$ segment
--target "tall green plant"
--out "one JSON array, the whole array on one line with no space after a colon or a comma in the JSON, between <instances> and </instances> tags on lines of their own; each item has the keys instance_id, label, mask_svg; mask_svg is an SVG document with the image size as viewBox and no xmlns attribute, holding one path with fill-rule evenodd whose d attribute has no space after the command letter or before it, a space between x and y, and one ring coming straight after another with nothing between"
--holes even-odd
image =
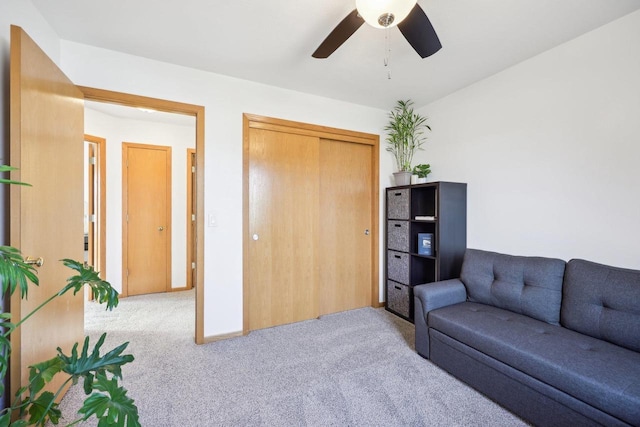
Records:
<instances>
[{"instance_id":1,"label":"tall green plant","mask_svg":"<svg viewBox=\"0 0 640 427\"><path fill-rule=\"evenodd\" d=\"M384 128L387 132L387 136L386 140L388 144L387 150L394 155L396 162L397 171L411 171L411 165L415 151L421 149L422 145L426 142L425 129L431 130L430 126L426 124L427 118L414 112L412 100L399 100L394 108L389 114L389 122Z\"/></svg>"},{"instance_id":2,"label":"tall green plant","mask_svg":"<svg viewBox=\"0 0 640 427\"><path fill-rule=\"evenodd\" d=\"M133 427L140 426L137 409L133 400L126 395L127 391L117 383L122 377L121 366L134 360L132 355L123 353L127 346L127 342L100 356L100 350L106 338L105 332L89 352L89 337L85 337L80 353L77 342L73 347L70 355L66 355L59 347L57 356L29 367L29 382L18 390L10 406L0 411L0 427L22 427L32 425L43 426L49 421L57 426L61 415L56 399L69 382L75 384L82 380L85 393L87 397L79 411L80 418L68 425L74 425L95 416L99 421L98 426L122 426ZM11 349L10 335L21 325L42 308L55 299L73 290L74 295L81 291L85 285L89 286L97 302L106 305L106 309L111 310L118 305L118 294L109 283L101 279L98 273L91 267L70 259L63 259L62 264L76 272L62 289L14 324L11 320L11 312L0 311L0 394L4 399L5 393L4 385ZM7 246L0 246L0 279L3 297L8 299L18 288L22 299L27 299L29 283L39 286L36 268L26 262L18 249ZM68 378L56 392L44 391L45 387L57 374L68 374ZM1 184L29 185L24 183L0 178ZM10 166L0 165L0 173L16 170ZM17 415L17 420L11 421L12 417Z\"/></svg>"}]
</instances>

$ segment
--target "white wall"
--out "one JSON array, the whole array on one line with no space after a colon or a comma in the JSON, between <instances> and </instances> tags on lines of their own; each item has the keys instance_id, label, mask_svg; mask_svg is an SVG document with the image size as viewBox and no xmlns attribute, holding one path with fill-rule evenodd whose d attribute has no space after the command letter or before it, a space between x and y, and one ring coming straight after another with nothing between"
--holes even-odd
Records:
<instances>
[{"instance_id":1,"label":"white wall","mask_svg":"<svg viewBox=\"0 0 640 427\"><path fill-rule=\"evenodd\" d=\"M10 25L16 25L30 29L30 35L50 57L57 63L60 55L59 38L30 1L18 0L1 0L0 9L0 100L0 158L0 164L9 164L9 69L10 49ZM8 244L8 216L5 205L6 186L0 186L0 244Z\"/></svg>"},{"instance_id":2,"label":"white wall","mask_svg":"<svg viewBox=\"0 0 640 427\"><path fill-rule=\"evenodd\" d=\"M634 168L639 159L640 72L639 45L640 13L635 13L420 109L430 117L434 130L424 152L418 154L415 161L432 163L433 179L469 182L469 246L517 254L532 254L564 258L581 257L621 266L640 268L640 229L636 219L640 216L639 178ZM62 69L78 84L202 105L206 108L205 163L205 212L217 212L218 227L205 230L205 337L237 331L242 329L242 112L246 112L379 134L387 118L383 111L212 74L62 40L60 50ZM56 37L37 35L51 33L28 1L8 0L9 14L0 13L0 47L6 69L8 61L8 22L19 22L37 41L55 51ZM381 143L381 189L391 184L392 161ZM5 84L2 99L7 99ZM2 69L4 81L8 71ZM3 115L3 126L9 126Z\"/></svg>"},{"instance_id":3,"label":"white wall","mask_svg":"<svg viewBox=\"0 0 640 427\"><path fill-rule=\"evenodd\" d=\"M387 112L305 94L141 58L71 42L61 41L63 69L76 84L201 105L205 108L205 214L216 212L218 227L206 227L204 244L205 306L205 337L242 331L242 113L250 113L371 133L381 134ZM391 162L381 161L381 189L390 184ZM382 150L382 158L388 154Z\"/></svg>"},{"instance_id":4,"label":"white wall","mask_svg":"<svg viewBox=\"0 0 640 427\"><path fill-rule=\"evenodd\" d=\"M186 243L187 153L187 148L195 148L195 118L193 126L186 126L120 118L89 109L85 109L85 133L106 139L106 227L107 233L106 278L118 292L122 290L122 143L125 142L168 146L172 147L172 223L170 228L172 235L172 288L186 287Z\"/></svg>"},{"instance_id":5,"label":"white wall","mask_svg":"<svg viewBox=\"0 0 640 427\"><path fill-rule=\"evenodd\" d=\"M433 129L425 151L418 154L416 162L431 163L433 172L429 179L468 182L468 246L514 254L550 256L564 259L581 258L628 268L640 268L640 11L629 15L420 109L421 113L429 116Z\"/></svg>"}]
</instances>

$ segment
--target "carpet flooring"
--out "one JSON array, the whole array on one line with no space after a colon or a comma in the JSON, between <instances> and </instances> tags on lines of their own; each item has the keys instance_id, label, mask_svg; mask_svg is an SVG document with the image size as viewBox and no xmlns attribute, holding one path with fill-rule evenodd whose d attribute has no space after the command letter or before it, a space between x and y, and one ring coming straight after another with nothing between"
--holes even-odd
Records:
<instances>
[{"instance_id":1,"label":"carpet flooring","mask_svg":"<svg viewBox=\"0 0 640 427\"><path fill-rule=\"evenodd\" d=\"M108 332L107 349L130 340L128 351L137 359L123 369L123 383L138 405L142 426L518 426L526 424L510 413L416 354L413 348L413 325L381 309L366 308L325 316L318 319L253 332L248 335L199 346L194 344L194 291L148 295L123 299L114 311L108 312L95 303L87 304L85 330L94 340L104 331ZM85 396L79 384L71 389L61 403L65 423L72 421ZM82 425L97 425L93 420Z\"/></svg>"}]
</instances>

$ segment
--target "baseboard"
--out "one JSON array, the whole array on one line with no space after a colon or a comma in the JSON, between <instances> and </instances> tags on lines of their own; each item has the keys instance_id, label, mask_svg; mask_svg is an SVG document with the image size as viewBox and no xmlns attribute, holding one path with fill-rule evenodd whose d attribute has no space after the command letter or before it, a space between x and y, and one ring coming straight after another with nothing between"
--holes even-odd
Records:
<instances>
[{"instance_id":1,"label":"baseboard","mask_svg":"<svg viewBox=\"0 0 640 427\"><path fill-rule=\"evenodd\" d=\"M375 304L376 303L372 304L373 309L374 308L380 308L385 307L385 303L384 301L382 302L377 302L379 303Z\"/></svg>"},{"instance_id":2,"label":"baseboard","mask_svg":"<svg viewBox=\"0 0 640 427\"><path fill-rule=\"evenodd\" d=\"M218 335L204 337L202 344L206 344L223 340L244 336L243 331L238 331L240 332L236 332Z\"/></svg>"},{"instance_id":3,"label":"baseboard","mask_svg":"<svg viewBox=\"0 0 640 427\"><path fill-rule=\"evenodd\" d=\"M169 292L175 292L191 290L193 288L186 286L182 287L171 288Z\"/></svg>"}]
</instances>

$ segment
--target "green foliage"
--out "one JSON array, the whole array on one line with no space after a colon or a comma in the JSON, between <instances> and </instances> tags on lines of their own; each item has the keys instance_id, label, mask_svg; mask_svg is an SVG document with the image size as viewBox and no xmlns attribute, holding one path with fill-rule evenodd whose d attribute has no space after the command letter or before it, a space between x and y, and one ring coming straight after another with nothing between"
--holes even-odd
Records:
<instances>
[{"instance_id":1,"label":"green foliage","mask_svg":"<svg viewBox=\"0 0 640 427\"><path fill-rule=\"evenodd\" d=\"M417 165L413 168L412 173L416 175L421 178L425 178L431 173L430 166L429 164L421 164Z\"/></svg>"},{"instance_id":2,"label":"green foliage","mask_svg":"<svg viewBox=\"0 0 640 427\"><path fill-rule=\"evenodd\" d=\"M28 401L29 405L28 409L29 417L27 425L34 425L44 427L48 419L54 424L58 424L62 412L58 409L58 405L54 402L55 396L52 392L42 392L35 400Z\"/></svg>"},{"instance_id":3,"label":"green foliage","mask_svg":"<svg viewBox=\"0 0 640 427\"><path fill-rule=\"evenodd\" d=\"M3 332L0 335L0 380L5 378L9 364L10 344L8 337L11 332L15 329L15 325L9 321L11 317L11 313L0 313L0 332ZM4 381L0 381L0 396L4 396ZM2 426L2 417L0 417L0 426Z\"/></svg>"},{"instance_id":4,"label":"green foliage","mask_svg":"<svg viewBox=\"0 0 640 427\"><path fill-rule=\"evenodd\" d=\"M97 427L108 426L120 426L135 427L140 426L138 419L138 412L133 400L126 396L127 391L123 388L119 386L115 378L110 379L103 373L98 374L94 383L93 388L104 393L94 393L86 400L79 412L84 414L83 420L87 420L94 415L100 420Z\"/></svg>"},{"instance_id":5,"label":"green foliage","mask_svg":"<svg viewBox=\"0 0 640 427\"><path fill-rule=\"evenodd\" d=\"M38 286L38 276L37 278L35 267L26 263L19 250L8 246L0 246L0 280L2 284L2 295L6 295L9 288L11 295L19 285L21 292L21 298L26 299L28 291L28 281Z\"/></svg>"},{"instance_id":6,"label":"green foliage","mask_svg":"<svg viewBox=\"0 0 640 427\"><path fill-rule=\"evenodd\" d=\"M101 304L107 303L106 309L111 310L118 305L118 293L113 289L109 283L101 279L96 271L91 267L70 259L62 259L64 265L80 273L67 279L67 285L57 295L62 295L71 289L74 289L74 295L83 289L83 285L87 285L91 288L95 300Z\"/></svg>"},{"instance_id":7,"label":"green foliage","mask_svg":"<svg viewBox=\"0 0 640 427\"><path fill-rule=\"evenodd\" d=\"M398 171L411 171L411 165L415 151L421 148L426 141L426 136L424 136L425 129L431 130L430 126L426 124L427 118L415 113L412 106L413 102L409 100L405 101L399 100L394 108L389 114L389 122L384 128L387 132L387 136L386 140L389 145L386 150L392 153L395 158Z\"/></svg>"},{"instance_id":8,"label":"green foliage","mask_svg":"<svg viewBox=\"0 0 640 427\"><path fill-rule=\"evenodd\" d=\"M27 186L31 186L30 184L18 181L6 179L4 178L0 178L0 183L18 185ZM0 165L0 173L9 172L17 170L18 169L7 165Z\"/></svg>"},{"instance_id":9,"label":"green foliage","mask_svg":"<svg viewBox=\"0 0 640 427\"><path fill-rule=\"evenodd\" d=\"M70 356L65 355L59 347L56 357L29 367L29 382L17 392L12 406L0 410L0 427L44 426L49 422L58 425L61 415L56 399L69 382L75 384L82 379L85 393L89 395L79 412L83 417L70 424L75 424L96 415L99 426L140 426L137 408L132 399L126 396L126 390L118 385L118 379L122 379L122 366L133 361L134 357L130 354L122 355L129 343L125 343L100 356L100 350L106 338L104 333L89 353L89 337L85 337L82 351L78 355L78 342L74 345ZM5 396L4 381L6 377L11 348L10 336L13 331L51 301L71 290L76 294L86 285L90 287L96 300L110 310L118 305L118 294L109 283L101 279L94 269L74 260L64 259L63 264L78 273L68 279L64 287L14 324L11 320L11 312L0 312L0 395ZM0 245L0 282L2 286L2 296L8 298L19 288L22 300L27 297L29 282L38 285L38 279L34 266L26 263L18 249ZM68 378L55 393L44 389L60 373L69 374ZM0 183L28 185L20 182L0 178ZM0 164L0 173L16 169ZM20 419L10 422L13 415L18 415Z\"/></svg>"},{"instance_id":10,"label":"green foliage","mask_svg":"<svg viewBox=\"0 0 640 427\"><path fill-rule=\"evenodd\" d=\"M106 333L104 333L97 342L91 354L88 353L89 343L89 337L86 336L81 354L79 356L77 350L78 344L73 345L71 356L66 356L59 347L58 350L58 358L64 362L64 371L71 375L72 381L76 384L79 378L85 378L84 387L86 394L91 394L92 390L94 377L98 375L106 375L107 371L117 378L122 378L121 366L134 360L133 355L128 355L120 356L128 345L128 342L121 345L100 357L100 348L103 344L106 338Z\"/></svg>"},{"instance_id":11,"label":"green foliage","mask_svg":"<svg viewBox=\"0 0 640 427\"><path fill-rule=\"evenodd\" d=\"M55 357L47 361L41 362L30 367L29 384L24 388L28 389L30 395L35 395L41 391L47 383L51 381L55 375L63 370L64 366L64 362L57 357ZM24 389L20 391L28 391Z\"/></svg>"}]
</instances>

